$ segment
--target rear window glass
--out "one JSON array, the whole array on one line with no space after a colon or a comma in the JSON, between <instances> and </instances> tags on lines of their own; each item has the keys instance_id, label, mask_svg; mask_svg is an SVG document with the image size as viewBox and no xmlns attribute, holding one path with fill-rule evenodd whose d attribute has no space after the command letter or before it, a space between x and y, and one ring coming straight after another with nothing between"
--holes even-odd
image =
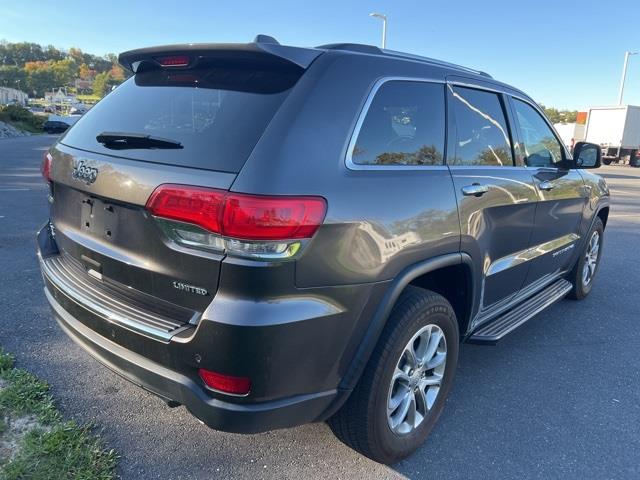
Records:
<instances>
[{"instance_id":1,"label":"rear window glass","mask_svg":"<svg viewBox=\"0 0 640 480\"><path fill-rule=\"evenodd\" d=\"M276 112L301 74L302 70L226 64L186 70L178 69L157 69L138 73L110 93L79 120L62 139L63 144L80 149L150 162L237 173L241 168ZM114 149L99 143L95 137L106 132L146 135L181 143L182 149L154 148Z\"/></svg>"}]
</instances>

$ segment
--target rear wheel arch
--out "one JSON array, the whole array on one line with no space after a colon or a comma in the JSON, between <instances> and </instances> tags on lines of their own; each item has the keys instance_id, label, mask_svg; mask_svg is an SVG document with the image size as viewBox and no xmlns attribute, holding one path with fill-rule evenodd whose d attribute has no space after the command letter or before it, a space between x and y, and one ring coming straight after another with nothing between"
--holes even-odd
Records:
<instances>
[{"instance_id":1,"label":"rear wheel arch","mask_svg":"<svg viewBox=\"0 0 640 480\"><path fill-rule=\"evenodd\" d=\"M473 263L470 256L464 253L452 253L435 257L410 265L398 274L381 300L358 347L349 367L340 384L339 389L351 390L355 387L374 350L387 323L390 313L403 291L410 285L425 288L438 293L444 289L442 285L434 287L435 279L442 279L453 272L464 273L464 277L457 276L448 283L452 285L457 278L464 282L466 293L462 300L458 299L455 304L447 296L443 295L453 305L457 316L459 311L464 312L463 317L458 319L460 335L464 335L473 311L475 301L474 270Z\"/></svg>"}]
</instances>

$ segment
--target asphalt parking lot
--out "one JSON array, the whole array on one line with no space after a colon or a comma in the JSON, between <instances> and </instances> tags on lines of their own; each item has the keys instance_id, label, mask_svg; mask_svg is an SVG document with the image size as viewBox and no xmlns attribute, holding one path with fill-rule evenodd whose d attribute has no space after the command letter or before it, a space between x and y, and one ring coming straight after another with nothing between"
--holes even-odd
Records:
<instances>
[{"instance_id":1,"label":"asphalt parking lot","mask_svg":"<svg viewBox=\"0 0 640 480\"><path fill-rule=\"evenodd\" d=\"M162 401L121 379L94 361L62 333L48 312L34 250L34 234L47 217L46 191L38 170L43 152L56 138L48 135L0 140L0 344L17 355L17 362L48 381L63 413L82 422L93 422L101 428L104 440L121 454L119 472L123 478L321 478L326 479L379 478L550 478L603 479L640 478L640 170L627 167L606 167L601 169L612 191L613 203L605 237L605 253L593 293L583 302L561 301L493 347L463 345L455 385L444 413L426 444L412 457L391 468L377 464L344 447L323 423L249 436L220 433L204 427L182 408L168 409Z\"/></svg>"}]
</instances>

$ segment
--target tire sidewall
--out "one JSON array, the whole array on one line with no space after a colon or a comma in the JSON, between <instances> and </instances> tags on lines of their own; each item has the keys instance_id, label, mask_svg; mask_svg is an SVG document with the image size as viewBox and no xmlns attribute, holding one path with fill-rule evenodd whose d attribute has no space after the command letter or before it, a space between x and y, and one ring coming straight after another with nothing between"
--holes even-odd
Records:
<instances>
[{"instance_id":1,"label":"tire sidewall","mask_svg":"<svg viewBox=\"0 0 640 480\"><path fill-rule=\"evenodd\" d=\"M593 287L594 282L599 270L604 246L604 230L602 222L598 217L594 223L593 227L590 229L583 247L580 253L574 278L574 282L576 295L577 298L584 298L589 294ZM589 243L595 231L598 231L600 245L595 270L589 283L585 286L582 280L583 271L586 259L586 253L589 247Z\"/></svg>"},{"instance_id":2,"label":"tire sidewall","mask_svg":"<svg viewBox=\"0 0 640 480\"><path fill-rule=\"evenodd\" d=\"M446 300L442 303L433 304L422 310L418 314L411 317L405 316L400 323L399 334L393 338L393 347L381 368L380 381L374 395L374 417L371 425L374 430L374 437L379 439L378 445L384 446L384 456L396 461L412 453L417 447L423 443L436 423L443 409L445 402L453 383L457 363L459 344L459 338L457 322L452 309ZM441 328L445 336L447 347L447 357L443 381L435 403L419 427L409 434L399 435L392 431L388 424L387 415L387 403L391 379L397 363L405 347L418 330L429 324L434 324Z\"/></svg>"}]
</instances>

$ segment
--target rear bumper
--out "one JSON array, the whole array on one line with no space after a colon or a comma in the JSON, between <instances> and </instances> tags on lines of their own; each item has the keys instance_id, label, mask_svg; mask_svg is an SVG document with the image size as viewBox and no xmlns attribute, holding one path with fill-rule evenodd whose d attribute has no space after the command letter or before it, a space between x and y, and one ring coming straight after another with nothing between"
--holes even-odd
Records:
<instances>
[{"instance_id":1,"label":"rear bumper","mask_svg":"<svg viewBox=\"0 0 640 480\"><path fill-rule=\"evenodd\" d=\"M236 311L230 306L237 305L248 318L264 318L264 323L249 325L223 324L208 318L167 340L152 338L130 328L124 323L109 320L111 315L92 310L82 303L82 297L70 293L46 265L61 256L48 224L38 234L38 250L45 287L45 294L55 318L67 335L100 362L126 379L166 400L184 405L193 415L214 429L238 433L255 433L325 420L348 395L348 391L330 387L339 383L332 377L312 368L324 368L323 361L339 362L340 355L320 355L337 343L336 328L345 326L339 314L324 316L318 312L304 320L269 324L265 312L250 311L251 306L229 298L225 307L224 294L215 308L223 312L228 320ZM250 396L237 398L209 391L196 374L199 366L217 371L243 374L245 371L254 382ZM270 310L272 317L282 320L282 310ZM308 358L300 360L301 351L308 353Z\"/></svg>"},{"instance_id":2,"label":"rear bumper","mask_svg":"<svg viewBox=\"0 0 640 480\"><path fill-rule=\"evenodd\" d=\"M238 433L254 433L294 426L319 420L337 396L336 390L300 396L274 401L249 404L237 404L210 397L204 389L190 378L165 367L102 337L73 317L60 305L46 287L45 294L52 308L55 318L66 334L101 363L131 382L167 400L172 400L184 405L191 413L210 427L219 430Z\"/></svg>"}]
</instances>

